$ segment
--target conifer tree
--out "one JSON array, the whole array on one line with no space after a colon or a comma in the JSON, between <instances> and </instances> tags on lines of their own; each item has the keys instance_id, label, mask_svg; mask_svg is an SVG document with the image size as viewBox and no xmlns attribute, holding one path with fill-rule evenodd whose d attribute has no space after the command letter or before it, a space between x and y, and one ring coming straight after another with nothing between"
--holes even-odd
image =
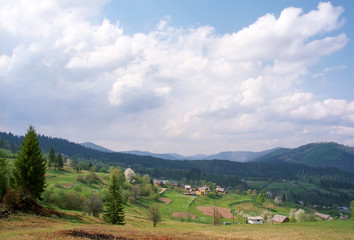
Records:
<instances>
[{"instance_id":1,"label":"conifer tree","mask_svg":"<svg viewBox=\"0 0 354 240\"><path fill-rule=\"evenodd\" d=\"M59 169L62 169L64 165L63 160L61 153L58 153L57 157L56 158L56 164Z\"/></svg>"},{"instance_id":2,"label":"conifer tree","mask_svg":"<svg viewBox=\"0 0 354 240\"><path fill-rule=\"evenodd\" d=\"M48 159L48 166L49 168L53 166L55 166L55 153L53 147L51 147L49 152Z\"/></svg>"},{"instance_id":3,"label":"conifer tree","mask_svg":"<svg viewBox=\"0 0 354 240\"><path fill-rule=\"evenodd\" d=\"M2 153L0 150L0 202L1 202L3 197L7 191L8 187L8 177L7 166L7 162L5 158L2 158Z\"/></svg>"},{"instance_id":4,"label":"conifer tree","mask_svg":"<svg viewBox=\"0 0 354 240\"><path fill-rule=\"evenodd\" d=\"M111 177L106 200L103 218L106 222L117 225L124 225L125 223L125 213L123 203L122 195L120 191L117 179L117 176L113 174Z\"/></svg>"},{"instance_id":5,"label":"conifer tree","mask_svg":"<svg viewBox=\"0 0 354 240\"><path fill-rule=\"evenodd\" d=\"M14 160L13 177L13 183L15 188L26 190L31 194L34 199L41 199L40 196L43 191L45 187L45 179L46 165L45 160L41 152L41 150L36 132L32 125L30 126L24 138L21 142L20 150L17 155L15 162Z\"/></svg>"}]
</instances>

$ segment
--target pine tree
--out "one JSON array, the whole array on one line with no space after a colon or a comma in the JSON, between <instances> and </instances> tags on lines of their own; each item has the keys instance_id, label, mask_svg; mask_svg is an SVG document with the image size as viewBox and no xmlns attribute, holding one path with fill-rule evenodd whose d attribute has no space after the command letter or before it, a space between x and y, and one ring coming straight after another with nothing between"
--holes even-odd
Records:
<instances>
[{"instance_id":1,"label":"pine tree","mask_svg":"<svg viewBox=\"0 0 354 240\"><path fill-rule=\"evenodd\" d=\"M15 162L14 160L13 179L13 183L15 188L26 190L31 194L34 199L41 199L40 196L44 190L45 186L45 179L46 165L45 160L42 155L37 135L33 126L30 126L24 138L21 142L20 150L17 155Z\"/></svg>"},{"instance_id":2,"label":"pine tree","mask_svg":"<svg viewBox=\"0 0 354 240\"><path fill-rule=\"evenodd\" d=\"M112 175L111 177L106 200L104 214L103 213L103 218L106 222L117 225L124 225L125 223L125 213L123 203L122 195L120 191L116 175Z\"/></svg>"},{"instance_id":3,"label":"pine tree","mask_svg":"<svg viewBox=\"0 0 354 240\"><path fill-rule=\"evenodd\" d=\"M64 165L63 160L61 153L58 153L57 157L56 158L56 164L59 169L62 169Z\"/></svg>"},{"instance_id":4,"label":"pine tree","mask_svg":"<svg viewBox=\"0 0 354 240\"><path fill-rule=\"evenodd\" d=\"M48 159L48 166L49 168L53 166L55 167L55 153L53 147L51 147L49 152Z\"/></svg>"}]
</instances>

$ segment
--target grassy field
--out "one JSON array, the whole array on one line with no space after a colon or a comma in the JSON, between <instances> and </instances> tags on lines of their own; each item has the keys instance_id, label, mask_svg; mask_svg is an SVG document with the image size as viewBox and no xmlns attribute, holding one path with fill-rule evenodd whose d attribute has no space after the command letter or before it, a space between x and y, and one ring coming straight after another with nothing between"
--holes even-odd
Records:
<instances>
[{"instance_id":1,"label":"grassy field","mask_svg":"<svg viewBox=\"0 0 354 240\"><path fill-rule=\"evenodd\" d=\"M85 215L80 211L70 210L63 210L54 205L41 204L61 211L67 215L63 218L53 217L42 217L24 214L11 215L7 218L0 218L0 239L128 239L265 239L354 239L354 220L344 221L293 223L276 225L272 224L251 225L245 223L245 219L241 216L236 214L235 210L243 212L253 216L260 215L267 209L275 214L288 215L291 208L300 208L300 206L288 201L281 205L277 205L270 199L266 199L265 204L258 204L247 195L237 194L227 194L215 199L204 196L185 196L182 189L171 189L160 195L173 201L168 203L153 201L146 197L139 198L136 204L129 203L125 206L126 216L126 226L114 226L103 223L102 216L97 218ZM47 185L46 194L74 193L78 192L85 197L95 193L103 197L108 183L108 173L95 173L97 179L89 183L79 180L93 174L87 171L77 172L71 168L66 168L62 171L48 170L46 174ZM198 207L213 207L213 206L229 208L236 218L220 219L220 223L227 221L235 224L227 225L212 225L213 217L205 215ZM311 184L284 182L258 182L254 184L262 184L274 189L287 185L291 189L313 188ZM152 224L147 218L147 208L153 205L158 205L163 219L155 229ZM182 212L194 215L196 219L173 217L173 212ZM311 209L305 208L306 212L311 213Z\"/></svg>"},{"instance_id":2,"label":"grassy field","mask_svg":"<svg viewBox=\"0 0 354 240\"><path fill-rule=\"evenodd\" d=\"M132 215L127 214L127 224L124 226L114 226L95 221L90 218L85 218L81 224L76 221L25 215L17 215L4 219L0 219L0 239L81 239L86 236L86 239L260 239L264 240L273 239L354 239L354 220L342 221L317 222L282 224L277 225L273 224L252 225L248 224L237 224L226 226L221 225L217 226L188 222L175 221L172 219L166 219L155 228L153 228L150 222L143 218L139 219Z\"/></svg>"}]
</instances>

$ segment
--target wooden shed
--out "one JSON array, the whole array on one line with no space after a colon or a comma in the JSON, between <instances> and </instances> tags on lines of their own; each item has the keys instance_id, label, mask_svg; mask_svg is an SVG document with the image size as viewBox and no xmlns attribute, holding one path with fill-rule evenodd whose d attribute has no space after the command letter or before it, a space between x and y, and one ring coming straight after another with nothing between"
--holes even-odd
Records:
<instances>
[{"instance_id":1,"label":"wooden shed","mask_svg":"<svg viewBox=\"0 0 354 240\"><path fill-rule=\"evenodd\" d=\"M274 215L274 216L271 220L272 223L278 224L283 223L287 223L289 222L289 218L285 216L281 215Z\"/></svg>"}]
</instances>

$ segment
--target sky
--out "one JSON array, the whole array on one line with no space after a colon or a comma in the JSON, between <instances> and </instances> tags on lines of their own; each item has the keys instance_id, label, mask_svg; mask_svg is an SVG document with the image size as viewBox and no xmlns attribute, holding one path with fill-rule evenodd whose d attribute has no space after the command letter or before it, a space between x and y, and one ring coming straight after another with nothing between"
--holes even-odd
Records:
<instances>
[{"instance_id":1,"label":"sky","mask_svg":"<svg viewBox=\"0 0 354 240\"><path fill-rule=\"evenodd\" d=\"M217 153L223 151L260 151L277 147L294 147L313 142L331 141L350 146L354 146L354 8L354 2L342 0L324 2L309 0L234 1L188 0L75 0L0 0L0 131L21 135L25 134L29 126L33 125L39 134L67 139L77 143L90 141L116 151L140 150L158 153L177 153L185 155Z\"/></svg>"}]
</instances>

